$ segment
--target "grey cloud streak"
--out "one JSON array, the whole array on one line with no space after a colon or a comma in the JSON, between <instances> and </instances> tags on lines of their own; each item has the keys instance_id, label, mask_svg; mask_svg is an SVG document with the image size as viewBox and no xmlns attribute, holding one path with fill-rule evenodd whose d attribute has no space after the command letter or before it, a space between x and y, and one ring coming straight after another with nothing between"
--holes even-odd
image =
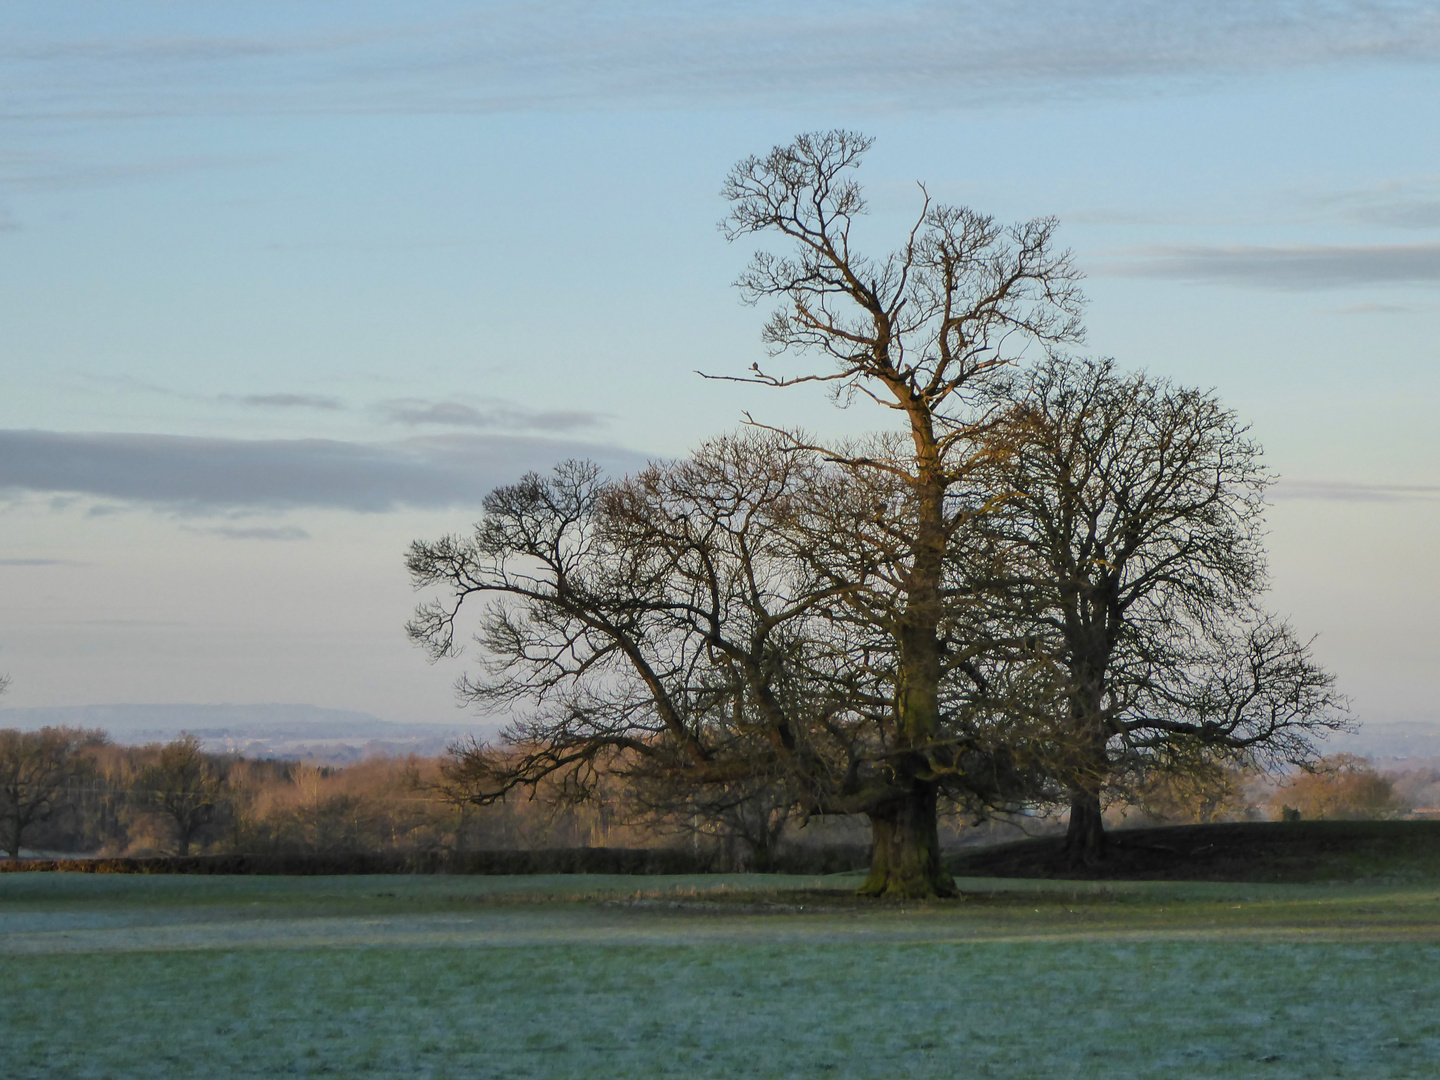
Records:
<instances>
[{"instance_id":1,"label":"grey cloud streak","mask_svg":"<svg viewBox=\"0 0 1440 1080\"><path fill-rule=\"evenodd\" d=\"M209 513L241 509L335 508L362 512L385 512L403 508L476 507L491 488L514 480L530 469L544 471L565 458L591 458L617 473L638 467L645 459L628 450L572 441L484 434L423 437L393 443L369 444L324 440L241 440L166 435L0 430L0 490L40 493L75 493L180 512Z\"/></svg>"},{"instance_id":2,"label":"grey cloud streak","mask_svg":"<svg viewBox=\"0 0 1440 1080\"><path fill-rule=\"evenodd\" d=\"M165 157L125 162L111 160L101 161L9 153L0 155L0 180L8 190L46 192L70 188L100 187L118 184L135 183L200 171L213 171L255 166L270 159L254 157Z\"/></svg>"},{"instance_id":3,"label":"grey cloud streak","mask_svg":"<svg viewBox=\"0 0 1440 1080\"><path fill-rule=\"evenodd\" d=\"M1412 284L1440 281L1440 243L1398 244L1318 245L1278 247L1235 245L1213 246L1173 246L1142 249L1129 253L1130 257L1094 265L1096 275L1163 279L1235 285L1291 291L1317 290L1362 285Z\"/></svg>"},{"instance_id":4,"label":"grey cloud streak","mask_svg":"<svg viewBox=\"0 0 1440 1080\"><path fill-rule=\"evenodd\" d=\"M339 398L329 395L288 392L283 391L249 394L222 393L213 397L191 393L184 393L165 386L120 373L99 375L83 372L81 377L89 382L105 388L106 392L144 393L169 398L203 403L216 402L227 405L236 404L257 408L307 408L328 411L344 410L344 404Z\"/></svg>"},{"instance_id":5,"label":"grey cloud streak","mask_svg":"<svg viewBox=\"0 0 1440 1080\"><path fill-rule=\"evenodd\" d=\"M1431 230L1440 228L1440 180L1432 176L1392 180L1368 187L1330 193L1310 200L1320 209L1361 224L1408 230Z\"/></svg>"},{"instance_id":6,"label":"grey cloud streak","mask_svg":"<svg viewBox=\"0 0 1440 1080\"><path fill-rule=\"evenodd\" d=\"M311 535L305 530L297 526L218 526L207 528L186 530L197 533L218 536L228 539L249 540L286 541L309 540Z\"/></svg>"},{"instance_id":7,"label":"grey cloud streak","mask_svg":"<svg viewBox=\"0 0 1440 1080\"><path fill-rule=\"evenodd\" d=\"M1407 313L1415 309L1406 305L1386 304L1370 302L1364 302L1342 306L1336 309L1337 314L1347 315L1388 314Z\"/></svg>"},{"instance_id":8,"label":"grey cloud streak","mask_svg":"<svg viewBox=\"0 0 1440 1080\"><path fill-rule=\"evenodd\" d=\"M307 408L330 411L340 410L343 406L338 398L322 395L287 393L273 393L242 396L236 399L242 404L255 407L288 408ZM228 396L222 395L222 401Z\"/></svg>"},{"instance_id":9,"label":"grey cloud streak","mask_svg":"<svg viewBox=\"0 0 1440 1080\"><path fill-rule=\"evenodd\" d=\"M603 419L600 413L582 410L533 411L507 404L498 404L484 410L459 402L433 402L415 399L398 399L380 403L379 409L387 419L412 426L428 425L512 429L528 429L557 432L596 426Z\"/></svg>"},{"instance_id":10,"label":"grey cloud streak","mask_svg":"<svg viewBox=\"0 0 1440 1080\"><path fill-rule=\"evenodd\" d=\"M1352 502L1383 502L1432 501L1440 498L1440 485L1395 484L1371 482L1281 479L1270 490L1271 497L1280 500L1314 500Z\"/></svg>"},{"instance_id":11,"label":"grey cloud streak","mask_svg":"<svg viewBox=\"0 0 1440 1080\"><path fill-rule=\"evenodd\" d=\"M1404 229L1440 229L1440 199L1417 199L1407 201L1397 200L1387 204L1378 203L1357 207L1351 211L1351 216L1360 222Z\"/></svg>"},{"instance_id":12,"label":"grey cloud streak","mask_svg":"<svg viewBox=\"0 0 1440 1080\"><path fill-rule=\"evenodd\" d=\"M202 20L188 28L171 6L128 5L126 34L99 39L81 23L72 34L14 35L0 54L11 73L0 86L9 116L58 117L270 112L491 112L624 102L667 105L677 102L794 103L796 96L876 105L944 108L999 97L1116 86L1138 79L1170 81L1352 63L1430 63L1440 56L1440 13L1428 5L1392 0L1335 0L1300 11L1286 0L1214 0L1199 7L1160 0L1018 0L1009 3L841 2L704 4L674 0L602 5L570 2L494 3L472 13L436 12L422 4L380 10L379 18L342 4L313 4L302 32L253 14L239 32L209 33Z\"/></svg>"}]
</instances>

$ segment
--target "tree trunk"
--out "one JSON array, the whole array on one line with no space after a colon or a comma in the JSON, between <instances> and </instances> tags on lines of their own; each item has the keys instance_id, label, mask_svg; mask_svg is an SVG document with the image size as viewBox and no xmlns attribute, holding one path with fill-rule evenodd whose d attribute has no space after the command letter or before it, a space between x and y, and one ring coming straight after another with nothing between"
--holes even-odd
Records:
<instances>
[{"instance_id":1,"label":"tree trunk","mask_svg":"<svg viewBox=\"0 0 1440 1080\"><path fill-rule=\"evenodd\" d=\"M1071 701L1072 719L1078 735L1077 766L1069 781L1071 809L1064 852L1067 866L1072 869L1096 866L1103 861L1107 846L1102 815L1101 797L1110 775L1111 768L1107 746L1111 734L1104 724L1104 685L1108 651L1095 646L1082 655L1083 662L1072 666L1071 675L1078 691Z\"/></svg>"},{"instance_id":2,"label":"tree trunk","mask_svg":"<svg viewBox=\"0 0 1440 1080\"><path fill-rule=\"evenodd\" d=\"M937 820L937 790L935 784L916 781L908 795L870 810L868 814L872 827L872 864L866 881L859 891L861 895L902 899L918 899L957 895L954 880L941 864Z\"/></svg>"},{"instance_id":3,"label":"tree trunk","mask_svg":"<svg viewBox=\"0 0 1440 1080\"><path fill-rule=\"evenodd\" d=\"M1104 859L1107 841L1103 823L1100 796L1097 792L1077 791L1072 793L1069 823L1065 845L1066 864L1072 868L1096 866Z\"/></svg>"},{"instance_id":4,"label":"tree trunk","mask_svg":"<svg viewBox=\"0 0 1440 1080\"><path fill-rule=\"evenodd\" d=\"M4 846L8 853L8 857L13 860L19 860L23 828L18 820L12 819L5 823L10 827L6 830L9 834L6 839Z\"/></svg>"},{"instance_id":5,"label":"tree trunk","mask_svg":"<svg viewBox=\"0 0 1440 1080\"><path fill-rule=\"evenodd\" d=\"M944 502L947 483L929 413L917 406L910 414L919 470L915 485L918 520L906 588L905 608L895 632L898 646L896 748L912 748L930 744L942 729L940 693L944 665L938 629L945 611L941 588L948 540ZM939 788L935 781L919 779L930 767L924 756L912 750L891 761L904 794L867 810L872 826L872 865L860 895L912 899L956 895L955 884L940 862L937 814Z\"/></svg>"}]
</instances>

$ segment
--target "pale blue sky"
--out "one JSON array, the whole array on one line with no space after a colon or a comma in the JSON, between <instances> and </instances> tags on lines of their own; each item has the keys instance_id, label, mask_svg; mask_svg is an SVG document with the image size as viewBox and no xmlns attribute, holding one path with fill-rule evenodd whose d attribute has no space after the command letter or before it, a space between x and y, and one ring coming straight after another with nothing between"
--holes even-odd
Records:
<instances>
[{"instance_id":1,"label":"pale blue sky","mask_svg":"<svg viewBox=\"0 0 1440 1080\"><path fill-rule=\"evenodd\" d=\"M592 455L619 469L734 426L742 414L833 431L866 429L878 417L809 396L702 382L693 371L738 372L759 356L760 312L742 307L729 285L746 258L718 235L720 181L733 162L808 129L849 126L879 138L861 175L875 209L866 231L876 249L891 246L915 209L917 179L937 197L1014 219L1052 213L1088 275L1090 351L1217 391L1251 423L1281 481L1271 516L1274 607L1294 616L1365 716L1438 716L1440 445L1434 415L1440 399L1440 8L1422 3L709 3L80 3L0 4L0 667L14 678L6 705L292 701L372 711L389 719L452 721L451 667L428 668L400 631L413 601L400 562L408 539L466 527L486 489L565 456Z\"/></svg>"}]
</instances>

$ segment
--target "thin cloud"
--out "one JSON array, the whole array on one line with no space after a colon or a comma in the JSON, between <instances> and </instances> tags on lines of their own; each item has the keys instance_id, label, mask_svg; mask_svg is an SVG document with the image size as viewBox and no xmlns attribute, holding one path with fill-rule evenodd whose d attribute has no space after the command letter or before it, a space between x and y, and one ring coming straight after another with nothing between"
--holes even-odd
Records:
<instances>
[{"instance_id":1,"label":"thin cloud","mask_svg":"<svg viewBox=\"0 0 1440 1080\"><path fill-rule=\"evenodd\" d=\"M1165 279L1294 291L1340 288L1348 286L1428 283L1440 281L1440 243L1407 244L1322 245L1279 247L1234 245L1218 246L1177 246L1140 249L1124 258L1095 267L1098 275Z\"/></svg>"},{"instance_id":2,"label":"thin cloud","mask_svg":"<svg viewBox=\"0 0 1440 1080\"><path fill-rule=\"evenodd\" d=\"M79 377L82 381L82 388L91 393L111 394L116 393L141 393L188 400L201 400L192 395L186 395L165 386L122 373L106 373L80 372Z\"/></svg>"},{"instance_id":3,"label":"thin cloud","mask_svg":"<svg viewBox=\"0 0 1440 1080\"><path fill-rule=\"evenodd\" d=\"M438 425L488 427L494 426L492 421L473 407L458 402L427 402L410 399L400 399L380 403L379 408L388 420L413 426L426 425Z\"/></svg>"},{"instance_id":4,"label":"thin cloud","mask_svg":"<svg viewBox=\"0 0 1440 1080\"><path fill-rule=\"evenodd\" d=\"M0 566L21 567L41 567L82 565L72 560L49 558L5 558L0 560Z\"/></svg>"},{"instance_id":5,"label":"thin cloud","mask_svg":"<svg viewBox=\"0 0 1440 1080\"><path fill-rule=\"evenodd\" d=\"M830 103L878 107L949 108L997 99L1114 91L1134 82L1209 85L1213 78L1340 65L1425 64L1440 58L1440 12L1411 0L1335 0L1297 12L1288 0L1215 0L1200 6L1153 0L1016 0L1010 3L841 0L777 5L752 0L718 7L679 0L643 0L623 5L510 1L467 13L427 19L424 6L364 8L341 4L309 4L303 31L252 7L243 32L212 33L203 16L178 16L171 5L135 3L127 7L127 32L98 38L82 23L73 28L56 19L44 32L13 36L0 51L0 94L10 116L86 118L257 112L487 112L614 105Z\"/></svg>"},{"instance_id":6,"label":"thin cloud","mask_svg":"<svg viewBox=\"0 0 1440 1080\"><path fill-rule=\"evenodd\" d=\"M111 501L90 511L112 513L137 504L182 513L210 513L255 509L282 510L303 507L339 508L360 512L387 512L405 507L444 508L476 505L494 487L569 458L591 458L612 471L623 472L643 464L641 456L619 448L575 441L508 434L452 434L413 438L394 443L368 444L327 440L244 440L163 435L0 430L0 491L85 495Z\"/></svg>"},{"instance_id":7,"label":"thin cloud","mask_svg":"<svg viewBox=\"0 0 1440 1080\"><path fill-rule=\"evenodd\" d=\"M217 526L206 528L187 528L187 531L237 540L288 541L310 540L310 535L305 529L295 526L263 527L265 526L237 527Z\"/></svg>"},{"instance_id":8,"label":"thin cloud","mask_svg":"<svg viewBox=\"0 0 1440 1080\"><path fill-rule=\"evenodd\" d=\"M1356 220L1366 223L1408 229L1440 229L1440 197L1434 200L1398 202L1387 205L1374 205L1356 209L1353 216Z\"/></svg>"},{"instance_id":9,"label":"thin cloud","mask_svg":"<svg viewBox=\"0 0 1440 1080\"><path fill-rule=\"evenodd\" d=\"M194 402L207 403L237 404L258 408L304 408L331 411L341 410L345 406L340 399L329 395L282 392L242 395L223 393L213 396L184 393L162 385L121 373L109 374L81 373L81 377L85 382L101 388L107 394L116 392L141 393Z\"/></svg>"},{"instance_id":10,"label":"thin cloud","mask_svg":"<svg viewBox=\"0 0 1440 1080\"><path fill-rule=\"evenodd\" d=\"M1271 490L1272 498L1284 500L1316 500L1350 502L1387 502L1432 501L1440 498L1440 485L1416 485L1338 481L1281 479Z\"/></svg>"},{"instance_id":11,"label":"thin cloud","mask_svg":"<svg viewBox=\"0 0 1440 1080\"><path fill-rule=\"evenodd\" d=\"M294 408L304 408L331 411L343 409L343 403L337 398L325 395L285 393L268 394L248 395L235 398L241 404L254 407L287 409ZM229 397L222 394L222 399Z\"/></svg>"},{"instance_id":12,"label":"thin cloud","mask_svg":"<svg viewBox=\"0 0 1440 1080\"><path fill-rule=\"evenodd\" d=\"M1314 198L1313 203L1323 209L1344 219L1366 225L1412 230L1440 229L1440 178L1426 177L1391 181L1369 187L1336 192Z\"/></svg>"},{"instance_id":13,"label":"thin cloud","mask_svg":"<svg viewBox=\"0 0 1440 1080\"><path fill-rule=\"evenodd\" d=\"M0 156L0 179L9 190L45 192L76 188L87 188L148 181L161 178L198 172L253 167L273 159L256 157L162 157L127 162L82 160L62 157L11 153Z\"/></svg>"},{"instance_id":14,"label":"thin cloud","mask_svg":"<svg viewBox=\"0 0 1440 1080\"><path fill-rule=\"evenodd\" d=\"M1406 313L1414 310L1411 306L1368 302L1363 302L1343 306L1336 309L1336 313L1345 315L1364 314L1385 314Z\"/></svg>"},{"instance_id":15,"label":"thin cloud","mask_svg":"<svg viewBox=\"0 0 1440 1080\"><path fill-rule=\"evenodd\" d=\"M582 410L533 411L502 403L483 410L467 404L453 401L435 402L416 399L397 399L379 403L378 407L387 420L411 426L446 426L512 430L569 431L597 426L602 422L603 414Z\"/></svg>"}]
</instances>

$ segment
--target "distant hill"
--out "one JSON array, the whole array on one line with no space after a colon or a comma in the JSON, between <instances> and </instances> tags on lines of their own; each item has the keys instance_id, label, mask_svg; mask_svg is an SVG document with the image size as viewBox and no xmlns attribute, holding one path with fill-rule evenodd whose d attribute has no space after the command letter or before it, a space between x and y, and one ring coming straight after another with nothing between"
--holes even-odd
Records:
<instances>
[{"instance_id":1,"label":"distant hill","mask_svg":"<svg viewBox=\"0 0 1440 1080\"><path fill-rule=\"evenodd\" d=\"M502 724L464 716L452 724L417 724L390 722L365 712L325 708L304 704L111 704L53 707L0 708L0 728L34 729L55 725L105 729L116 743L135 745L169 741L184 731L197 735L211 752L234 752L250 757L286 757L333 763L355 761L376 754L439 754L456 739L472 734L482 738L493 734ZM1335 736L1321 744L1323 753L1349 752L1372 759L1382 770L1440 765L1440 718L1385 719L1365 720L1354 733Z\"/></svg>"},{"instance_id":2,"label":"distant hill","mask_svg":"<svg viewBox=\"0 0 1440 1080\"><path fill-rule=\"evenodd\" d=\"M447 725L396 723L359 711L328 709L306 704L250 704L221 704L111 704L79 706L0 708L0 728L31 730L46 726L63 725L106 730L115 743L134 745L169 741L185 731L196 735L210 752L233 752L249 757L285 757L340 764L379 754L439 754L456 739L472 733L483 738L497 727L480 721Z\"/></svg>"},{"instance_id":3,"label":"distant hill","mask_svg":"<svg viewBox=\"0 0 1440 1080\"><path fill-rule=\"evenodd\" d=\"M1370 719L1363 721L1355 732L1332 737L1321 744L1323 754L1330 754L1343 751L1372 759L1377 765L1440 758L1440 718L1413 719Z\"/></svg>"}]
</instances>

